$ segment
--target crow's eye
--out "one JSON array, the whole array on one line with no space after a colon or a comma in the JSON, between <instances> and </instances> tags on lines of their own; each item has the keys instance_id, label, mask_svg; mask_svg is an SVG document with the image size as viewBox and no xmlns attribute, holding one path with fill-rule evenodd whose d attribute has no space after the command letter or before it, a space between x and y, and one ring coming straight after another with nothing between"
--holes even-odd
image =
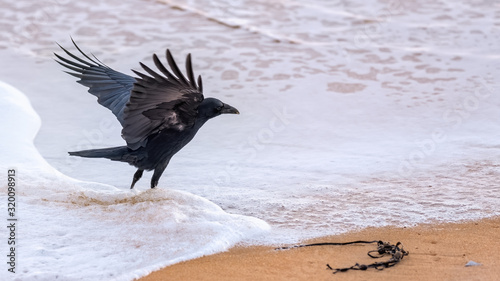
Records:
<instances>
[{"instance_id":1,"label":"crow's eye","mask_svg":"<svg viewBox=\"0 0 500 281\"><path fill-rule=\"evenodd\" d=\"M222 109L223 107L223 106L220 106L216 108L219 113Z\"/></svg>"}]
</instances>

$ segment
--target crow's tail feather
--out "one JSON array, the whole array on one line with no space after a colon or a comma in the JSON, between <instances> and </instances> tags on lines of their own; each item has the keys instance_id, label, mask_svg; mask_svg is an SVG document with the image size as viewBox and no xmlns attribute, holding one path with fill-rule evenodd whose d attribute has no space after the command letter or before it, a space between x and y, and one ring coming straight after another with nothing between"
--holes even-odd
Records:
<instances>
[{"instance_id":1,"label":"crow's tail feather","mask_svg":"<svg viewBox=\"0 0 500 281\"><path fill-rule=\"evenodd\" d=\"M122 147L117 147L98 149L85 150L81 151L69 152L68 151L69 155L90 158L105 158L116 161L123 161L125 157L129 152L129 149L125 146L120 146Z\"/></svg>"}]
</instances>

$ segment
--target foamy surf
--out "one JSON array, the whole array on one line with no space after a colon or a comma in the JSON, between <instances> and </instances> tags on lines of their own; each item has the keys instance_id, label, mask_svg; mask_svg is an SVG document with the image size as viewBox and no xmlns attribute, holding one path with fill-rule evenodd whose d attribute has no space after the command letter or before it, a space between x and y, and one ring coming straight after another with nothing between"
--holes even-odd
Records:
<instances>
[{"instance_id":1,"label":"foamy surf","mask_svg":"<svg viewBox=\"0 0 500 281\"><path fill-rule=\"evenodd\" d=\"M161 188L143 191L119 189L109 185L81 181L70 178L52 168L40 155L33 145L33 140L40 126L40 119L31 107L28 99L18 90L0 81L0 119L13 121L0 123L0 131L9 133L0 135L2 154L0 158L2 173L2 186L0 202L7 202L7 180L3 177L9 168L15 170L18 181L16 187L16 236L15 252L18 262L15 275L5 270L0 271L3 280L130 280L170 264L225 250L241 241L269 230L267 223L251 217L226 213L220 207L205 199L187 192ZM7 229L2 226L1 237L8 237Z\"/></svg>"}]
</instances>

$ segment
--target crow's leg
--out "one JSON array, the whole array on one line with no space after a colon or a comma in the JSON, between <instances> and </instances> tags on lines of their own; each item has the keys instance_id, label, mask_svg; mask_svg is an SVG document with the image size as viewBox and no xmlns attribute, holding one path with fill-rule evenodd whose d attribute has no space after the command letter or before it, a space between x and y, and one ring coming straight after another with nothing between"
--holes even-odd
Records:
<instances>
[{"instance_id":1,"label":"crow's leg","mask_svg":"<svg viewBox=\"0 0 500 281\"><path fill-rule=\"evenodd\" d=\"M154 171L151 181L151 188L155 188L158 184L159 179L164 171L166 167L166 165L162 167L157 167Z\"/></svg>"},{"instance_id":2,"label":"crow's leg","mask_svg":"<svg viewBox=\"0 0 500 281\"><path fill-rule=\"evenodd\" d=\"M133 181L131 185L130 189L133 189L134 186L138 180L142 177L143 173L144 170L140 169L138 169L134 175L133 177Z\"/></svg>"}]
</instances>

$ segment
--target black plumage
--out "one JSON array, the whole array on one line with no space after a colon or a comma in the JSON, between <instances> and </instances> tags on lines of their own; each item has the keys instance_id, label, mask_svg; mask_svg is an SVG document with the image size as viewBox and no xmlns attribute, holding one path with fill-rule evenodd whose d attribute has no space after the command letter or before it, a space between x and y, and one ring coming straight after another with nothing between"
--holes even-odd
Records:
<instances>
[{"instance_id":1,"label":"black plumage","mask_svg":"<svg viewBox=\"0 0 500 281\"><path fill-rule=\"evenodd\" d=\"M133 77L114 70L99 61L95 56L91 57L85 54L73 41L74 45L84 57L78 57L61 46L58 46L70 57L68 58L55 54L58 63L70 70L68 73L80 79L77 82L89 88L88 92L97 97L98 103L111 110L123 127L122 136L126 142L126 146L70 152L69 155L94 158L104 158L128 163L138 168L134 175L131 189L141 177L144 170L154 170L151 182L151 188L156 187L159 179L172 157L188 143L192 140L196 133L206 121L221 114L228 113L239 114L238 110L214 98L204 98L203 93L201 75L196 81L193 73L190 53L186 60L186 71L187 77L183 75L174 60L169 50L165 52L170 71L164 66L156 54L153 55L153 61L159 72L152 69L142 63L139 64L147 74L138 71L132 70L138 77Z\"/></svg>"}]
</instances>

